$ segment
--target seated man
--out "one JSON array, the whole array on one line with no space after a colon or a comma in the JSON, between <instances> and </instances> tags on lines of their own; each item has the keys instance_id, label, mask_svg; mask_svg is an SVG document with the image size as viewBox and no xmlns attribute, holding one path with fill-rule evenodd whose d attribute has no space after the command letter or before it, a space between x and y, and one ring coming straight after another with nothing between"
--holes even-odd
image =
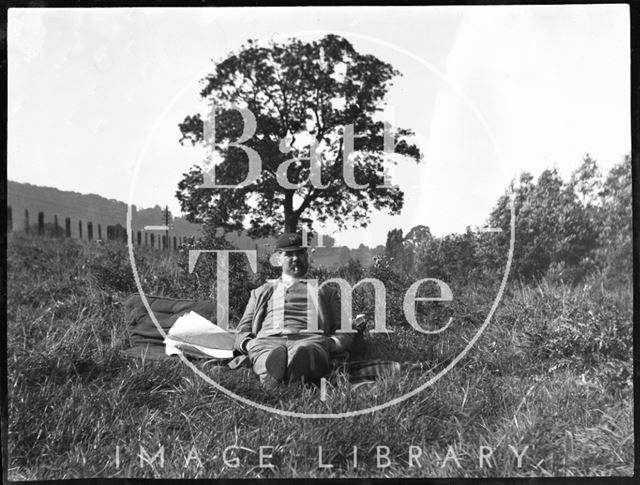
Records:
<instances>
[{"instance_id":1,"label":"seated man","mask_svg":"<svg viewBox=\"0 0 640 485\"><path fill-rule=\"evenodd\" d=\"M254 370L263 384L273 384L277 382L310 381L326 375L331 371L330 353L348 350L355 336L349 333L334 334L340 327L340 301L337 290L324 286L317 291L317 303L313 294L309 295L307 282L303 280L309 266L309 259L306 247L302 246L302 238L299 234L285 233L277 239L276 248L282 255L282 278L270 280L252 292L244 314L237 328L235 348L242 353L248 354ZM304 333L312 310L317 312L318 333Z\"/></svg>"}]
</instances>

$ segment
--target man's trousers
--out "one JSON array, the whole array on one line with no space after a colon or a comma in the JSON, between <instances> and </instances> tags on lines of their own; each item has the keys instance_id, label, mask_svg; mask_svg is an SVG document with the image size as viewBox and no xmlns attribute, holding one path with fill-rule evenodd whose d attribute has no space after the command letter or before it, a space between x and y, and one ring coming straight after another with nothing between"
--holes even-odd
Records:
<instances>
[{"instance_id":1,"label":"man's trousers","mask_svg":"<svg viewBox=\"0 0 640 485\"><path fill-rule=\"evenodd\" d=\"M284 378L285 382L291 382L303 380L307 382L328 375L331 369L327 337L320 335L290 334L292 335L283 335L259 337L251 340L248 345L248 353L255 373L262 378L267 372L265 362L270 353L277 347L285 347L287 355L287 364Z\"/></svg>"}]
</instances>

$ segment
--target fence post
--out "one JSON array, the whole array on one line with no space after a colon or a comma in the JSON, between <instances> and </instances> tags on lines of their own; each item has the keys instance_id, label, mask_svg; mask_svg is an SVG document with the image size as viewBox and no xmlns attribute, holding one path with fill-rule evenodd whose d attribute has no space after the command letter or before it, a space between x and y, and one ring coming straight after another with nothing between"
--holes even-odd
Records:
<instances>
[{"instance_id":1,"label":"fence post","mask_svg":"<svg viewBox=\"0 0 640 485\"><path fill-rule=\"evenodd\" d=\"M71 219L72 218L68 217L66 218L65 219L65 236L67 237L71 237Z\"/></svg>"},{"instance_id":2,"label":"fence post","mask_svg":"<svg viewBox=\"0 0 640 485\"><path fill-rule=\"evenodd\" d=\"M39 212L38 215L38 235L42 236L43 234L44 236L44 214L43 212Z\"/></svg>"},{"instance_id":3,"label":"fence post","mask_svg":"<svg viewBox=\"0 0 640 485\"><path fill-rule=\"evenodd\" d=\"M82 222L80 219L78 222L78 225L79 239L82 240Z\"/></svg>"}]
</instances>

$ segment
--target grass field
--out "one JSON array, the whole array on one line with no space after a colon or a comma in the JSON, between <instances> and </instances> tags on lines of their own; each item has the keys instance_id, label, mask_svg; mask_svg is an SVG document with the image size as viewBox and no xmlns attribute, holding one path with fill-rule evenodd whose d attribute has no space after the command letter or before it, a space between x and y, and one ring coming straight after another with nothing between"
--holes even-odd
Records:
<instances>
[{"instance_id":1,"label":"grass field","mask_svg":"<svg viewBox=\"0 0 640 485\"><path fill-rule=\"evenodd\" d=\"M633 475L632 324L632 290L594 278L577 289L544 281L532 288L510 282L495 317L475 346L455 367L432 386L400 404L375 413L350 418L313 420L280 416L234 401L202 380L179 360L157 362L128 359L123 352L128 346L122 306L128 287L112 280L127 264L125 252L108 245L10 234L8 244L8 476L11 481L96 477L190 477L194 478L351 477L622 476ZM398 325L394 334L369 336L359 356L423 364L432 371L399 373L381 381L371 388L352 390L342 375L331 376L327 400L322 402L318 388L295 386L269 395L248 369L234 370L201 361L197 367L234 393L275 408L301 412L345 412L383 403L421 385L459 353L484 320L496 289L470 285L454 289L453 324L448 331L430 337ZM143 278L148 294L162 291L154 274L170 275L180 271L176 259L159 253L146 254ZM141 450L149 454L148 460L140 459Z\"/></svg>"}]
</instances>

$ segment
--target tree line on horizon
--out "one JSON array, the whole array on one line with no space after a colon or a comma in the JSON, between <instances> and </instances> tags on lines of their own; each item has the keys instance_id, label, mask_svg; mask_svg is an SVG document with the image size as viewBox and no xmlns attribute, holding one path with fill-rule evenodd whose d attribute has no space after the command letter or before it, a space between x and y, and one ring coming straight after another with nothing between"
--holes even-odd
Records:
<instances>
[{"instance_id":1,"label":"tree line on horizon","mask_svg":"<svg viewBox=\"0 0 640 485\"><path fill-rule=\"evenodd\" d=\"M424 275L449 281L465 281L488 273L500 277L506 266L510 235L510 215L509 194L515 193L515 244L511 273L516 279L525 282L533 282L547 275L570 284L580 283L591 274L600 273L606 278L631 283L633 262L632 242L632 179L630 154L603 175L594 159L586 154L580 166L573 172L568 180L563 180L556 169L545 169L536 180L529 172L522 173L517 181L513 180L488 217L488 226L502 229L500 233L480 233L468 227L465 232L434 238L426 226L417 226L404 236L400 228L388 231L384 254L395 273L414 276Z\"/></svg>"}]
</instances>

